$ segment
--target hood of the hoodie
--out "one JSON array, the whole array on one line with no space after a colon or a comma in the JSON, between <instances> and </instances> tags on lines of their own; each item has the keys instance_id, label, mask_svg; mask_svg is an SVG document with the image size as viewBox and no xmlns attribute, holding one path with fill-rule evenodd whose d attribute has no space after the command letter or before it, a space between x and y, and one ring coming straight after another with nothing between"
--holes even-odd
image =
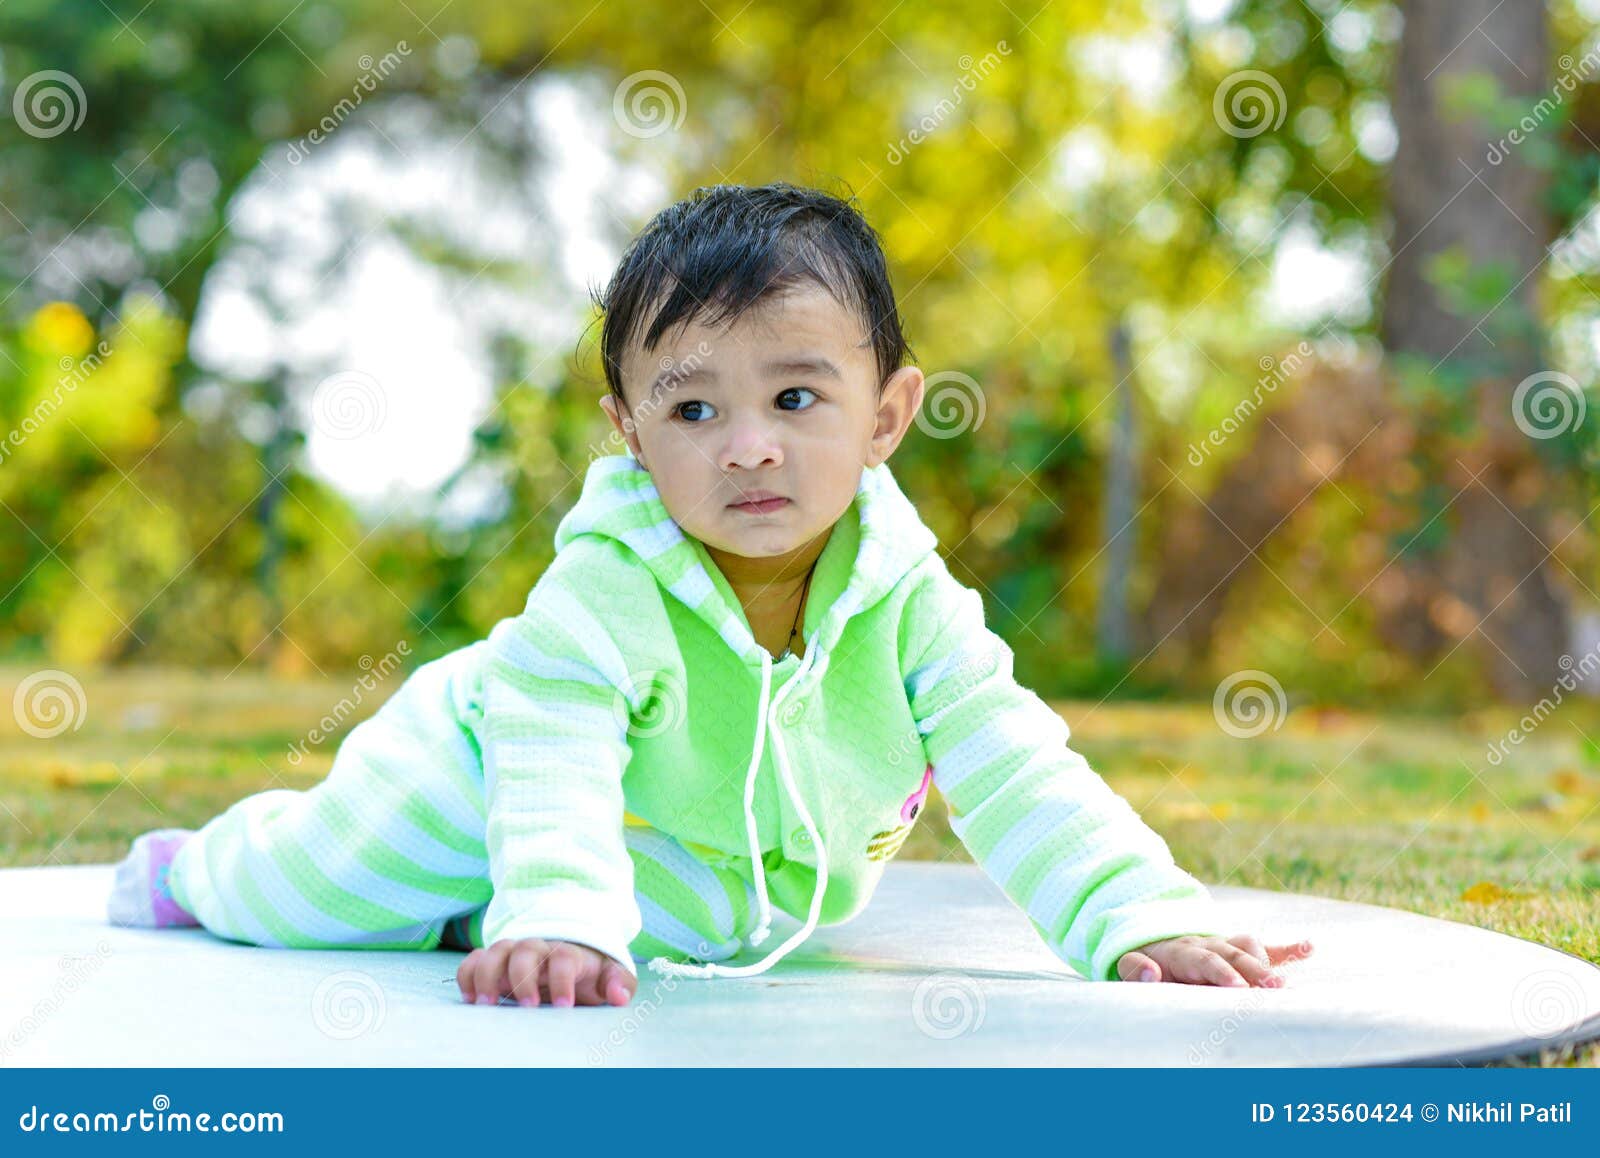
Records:
<instances>
[{"instance_id":1,"label":"hood of the hoodie","mask_svg":"<svg viewBox=\"0 0 1600 1158\"><path fill-rule=\"evenodd\" d=\"M736 654L755 667L766 653L750 632L744 612L702 543L686 534L666 509L650 474L631 453L599 456L590 463L579 499L558 524L553 543L558 553L580 535L601 535L626 544L650 570L660 584L713 628ZM824 611L815 631L807 635L806 648L830 652L851 616L874 605L938 544L936 538L898 486L886 462L862 470L854 501L841 517L858 543L854 559L840 560L850 571L842 592ZM836 525L835 538L845 528Z\"/></svg>"}]
</instances>

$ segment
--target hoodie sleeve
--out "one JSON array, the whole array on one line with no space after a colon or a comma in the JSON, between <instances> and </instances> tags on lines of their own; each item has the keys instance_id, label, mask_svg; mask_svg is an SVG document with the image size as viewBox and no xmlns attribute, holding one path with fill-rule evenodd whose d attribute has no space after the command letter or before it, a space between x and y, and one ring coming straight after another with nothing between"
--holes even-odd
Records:
<instances>
[{"instance_id":1,"label":"hoodie sleeve","mask_svg":"<svg viewBox=\"0 0 1600 1158\"><path fill-rule=\"evenodd\" d=\"M1220 935L1213 899L1203 883L1176 866L1165 841L1068 745L1069 727L1040 697L1013 680L1013 651L985 625L980 593L957 582L936 554L908 603L901 630L906 690L936 786L948 804L951 828L983 869L1023 911L1054 953L1088 980L1117 980L1116 963L1123 954L1150 942L1187 934Z\"/></svg>"},{"instance_id":2,"label":"hoodie sleeve","mask_svg":"<svg viewBox=\"0 0 1600 1158\"><path fill-rule=\"evenodd\" d=\"M483 754L487 799L486 841L493 892L482 926L486 945L502 939L547 938L584 944L610 956L638 976L628 947L641 930L641 917L635 897L632 862L625 845L622 776L629 757L627 708L616 681L620 658L607 635L571 593L547 571L521 615L501 621L490 634L483 676Z\"/></svg>"}]
</instances>

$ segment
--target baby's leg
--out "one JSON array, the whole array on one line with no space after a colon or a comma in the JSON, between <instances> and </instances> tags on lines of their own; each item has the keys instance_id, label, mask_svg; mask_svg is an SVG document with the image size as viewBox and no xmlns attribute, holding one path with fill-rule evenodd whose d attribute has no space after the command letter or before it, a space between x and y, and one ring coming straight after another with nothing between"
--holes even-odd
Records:
<instances>
[{"instance_id":1,"label":"baby's leg","mask_svg":"<svg viewBox=\"0 0 1600 1158\"><path fill-rule=\"evenodd\" d=\"M625 827L625 838L635 871L635 892L642 919L642 931L630 944L630 951L638 961L661 955L679 961L691 958L701 961L723 960L734 955L754 925L755 894L751 885L730 867L691 851L684 843L643 823Z\"/></svg>"},{"instance_id":2,"label":"baby's leg","mask_svg":"<svg viewBox=\"0 0 1600 1158\"><path fill-rule=\"evenodd\" d=\"M635 896L641 912L642 930L630 945L631 956L640 961L662 954L675 960L722 960L736 953L754 923L755 895L750 883L733 870L694 853L682 843L630 816L623 835L634 866ZM485 906L449 922L440 941L440 947L467 950L485 947L482 929Z\"/></svg>"},{"instance_id":3,"label":"baby's leg","mask_svg":"<svg viewBox=\"0 0 1600 1158\"><path fill-rule=\"evenodd\" d=\"M174 855L168 878L173 898L211 932L229 939L273 947L435 948L446 921L484 905L491 894L484 831L483 783L480 756L471 730L461 718L461 681L475 660L475 645L419 667L373 717L354 728L339 746L328 778L309 790L273 789L247 797L201 828Z\"/></svg>"}]
</instances>

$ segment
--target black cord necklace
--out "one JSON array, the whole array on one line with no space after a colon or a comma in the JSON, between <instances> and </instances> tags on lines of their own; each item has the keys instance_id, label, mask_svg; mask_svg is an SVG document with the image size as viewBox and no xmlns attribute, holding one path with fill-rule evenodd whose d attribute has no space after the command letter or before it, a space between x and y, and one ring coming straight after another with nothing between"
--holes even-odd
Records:
<instances>
[{"instance_id":1,"label":"black cord necklace","mask_svg":"<svg viewBox=\"0 0 1600 1158\"><path fill-rule=\"evenodd\" d=\"M808 571L803 587L793 626L786 641L786 645L782 654L776 658L780 662L789 657L793 652L792 643L798 631L799 626L815 564L814 562L812 566Z\"/></svg>"}]
</instances>

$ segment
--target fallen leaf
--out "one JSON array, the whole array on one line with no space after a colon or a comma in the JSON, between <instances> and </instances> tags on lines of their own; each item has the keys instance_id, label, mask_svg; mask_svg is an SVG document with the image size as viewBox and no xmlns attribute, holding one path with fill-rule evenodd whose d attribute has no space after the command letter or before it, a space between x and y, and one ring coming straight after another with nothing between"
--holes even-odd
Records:
<instances>
[{"instance_id":1,"label":"fallen leaf","mask_svg":"<svg viewBox=\"0 0 1600 1158\"><path fill-rule=\"evenodd\" d=\"M1492 904L1507 900L1527 898L1532 893L1507 891L1492 881L1479 881L1462 892L1459 899L1476 904Z\"/></svg>"}]
</instances>

